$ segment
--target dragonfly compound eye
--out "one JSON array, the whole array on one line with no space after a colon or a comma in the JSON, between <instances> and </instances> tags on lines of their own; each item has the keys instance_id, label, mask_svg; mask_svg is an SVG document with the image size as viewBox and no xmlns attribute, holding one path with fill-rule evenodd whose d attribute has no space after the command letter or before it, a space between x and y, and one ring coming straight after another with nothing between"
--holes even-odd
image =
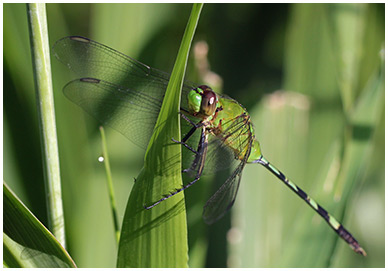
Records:
<instances>
[{"instance_id":1,"label":"dragonfly compound eye","mask_svg":"<svg viewBox=\"0 0 388 271\"><path fill-rule=\"evenodd\" d=\"M211 90L205 90L202 95L201 109L201 113L202 113L207 116L209 116L213 115L216 109L217 101L217 97L215 93Z\"/></svg>"}]
</instances>

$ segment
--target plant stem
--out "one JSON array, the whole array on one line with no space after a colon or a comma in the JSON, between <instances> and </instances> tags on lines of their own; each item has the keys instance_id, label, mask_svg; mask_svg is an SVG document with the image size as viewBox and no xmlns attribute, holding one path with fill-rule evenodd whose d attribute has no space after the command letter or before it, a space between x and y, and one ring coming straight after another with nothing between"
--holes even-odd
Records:
<instances>
[{"instance_id":1,"label":"plant stem","mask_svg":"<svg viewBox=\"0 0 388 271\"><path fill-rule=\"evenodd\" d=\"M27 5L27 9L29 24L30 36L32 59L35 83L37 107L38 111L42 150L42 155L45 186L47 198L48 226L49 228L60 243L65 247L65 229L63 211L58 150L53 95L51 73L48 36L45 4L39 3L31 3Z\"/></svg>"},{"instance_id":2,"label":"plant stem","mask_svg":"<svg viewBox=\"0 0 388 271\"><path fill-rule=\"evenodd\" d=\"M115 231L115 235L117 243L118 244L120 238L120 234L118 218L116 205L113 185L111 173L109 160L104 129L101 125L100 127L100 131L102 140L103 160L105 166L107 183L109 192L110 203L111 203L112 216L114 224Z\"/></svg>"}]
</instances>

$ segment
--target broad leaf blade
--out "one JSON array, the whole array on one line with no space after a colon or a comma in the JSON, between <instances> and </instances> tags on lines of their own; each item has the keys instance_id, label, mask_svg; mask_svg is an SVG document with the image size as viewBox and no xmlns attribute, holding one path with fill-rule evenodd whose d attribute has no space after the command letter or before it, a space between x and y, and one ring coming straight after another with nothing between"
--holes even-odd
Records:
<instances>
[{"instance_id":1,"label":"broad leaf blade","mask_svg":"<svg viewBox=\"0 0 388 271\"><path fill-rule=\"evenodd\" d=\"M194 4L191 16L188 23L166 93L154 132L147 150L144 167L137 179L129 198L123 222L121 237L119 247L117 267L187 267L188 255L186 216L183 193L178 194L149 210L144 210L143 205L158 200L171 189L178 188L182 186L181 171L181 149L179 144L172 144L172 138L180 138L179 110L180 102L180 95L190 46L203 4Z\"/></svg>"},{"instance_id":2,"label":"broad leaf blade","mask_svg":"<svg viewBox=\"0 0 388 271\"><path fill-rule=\"evenodd\" d=\"M31 268L42 267L76 267L74 262L66 251L49 231L44 226L26 207L13 193L4 183L3 187L4 221L3 244L4 253L3 264L9 267L27 267Z\"/></svg>"}]
</instances>

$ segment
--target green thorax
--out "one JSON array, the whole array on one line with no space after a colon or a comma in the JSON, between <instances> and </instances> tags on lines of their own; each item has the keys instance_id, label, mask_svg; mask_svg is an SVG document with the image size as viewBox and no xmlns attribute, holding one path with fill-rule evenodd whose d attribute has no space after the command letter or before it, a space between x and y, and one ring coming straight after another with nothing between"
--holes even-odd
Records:
<instances>
[{"instance_id":1,"label":"green thorax","mask_svg":"<svg viewBox=\"0 0 388 271\"><path fill-rule=\"evenodd\" d=\"M256 141L253 126L251 122L250 117L246 109L236 101L228 97L218 95L218 100L217 109L215 113L208 118L210 125L207 127L210 133L224 141L224 143L234 151L236 158L242 160L248 150L251 141L252 141L250 154L247 161L249 163L259 159L261 155L260 147L258 141Z\"/></svg>"}]
</instances>

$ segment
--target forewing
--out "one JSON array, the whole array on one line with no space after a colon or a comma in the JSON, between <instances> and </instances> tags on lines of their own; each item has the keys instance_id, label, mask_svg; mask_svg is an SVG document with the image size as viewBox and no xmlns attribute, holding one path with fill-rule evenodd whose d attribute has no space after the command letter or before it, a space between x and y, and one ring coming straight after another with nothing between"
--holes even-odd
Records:
<instances>
[{"instance_id":1,"label":"forewing","mask_svg":"<svg viewBox=\"0 0 388 271\"><path fill-rule=\"evenodd\" d=\"M53 47L53 51L56 58L72 70L80 77L85 78L89 77L105 81L127 88L140 92L146 90L151 97L160 92L165 93L170 76L170 74L164 72L146 65L109 47L87 38L76 36L70 36L61 39L56 42ZM186 81L183 88L185 92L189 91L194 85L190 82Z\"/></svg>"},{"instance_id":2,"label":"forewing","mask_svg":"<svg viewBox=\"0 0 388 271\"><path fill-rule=\"evenodd\" d=\"M107 125L117 130L140 147L145 147L149 140L161 106L162 99L151 97L145 93L131 90L111 83L96 79L88 78L74 80L68 83L63 90L66 97L79 106L92 116L99 120L102 124Z\"/></svg>"},{"instance_id":3,"label":"forewing","mask_svg":"<svg viewBox=\"0 0 388 271\"><path fill-rule=\"evenodd\" d=\"M158 115L166 90L170 75L166 73L150 67L115 50L89 39L77 36L63 38L57 41L53 48L54 55L69 68L82 78L72 81L65 86L64 92L67 97L104 124L110 126L123 134L137 145L145 147L150 137ZM192 84L183 86L182 107L186 108L187 101L186 96Z\"/></svg>"}]
</instances>

